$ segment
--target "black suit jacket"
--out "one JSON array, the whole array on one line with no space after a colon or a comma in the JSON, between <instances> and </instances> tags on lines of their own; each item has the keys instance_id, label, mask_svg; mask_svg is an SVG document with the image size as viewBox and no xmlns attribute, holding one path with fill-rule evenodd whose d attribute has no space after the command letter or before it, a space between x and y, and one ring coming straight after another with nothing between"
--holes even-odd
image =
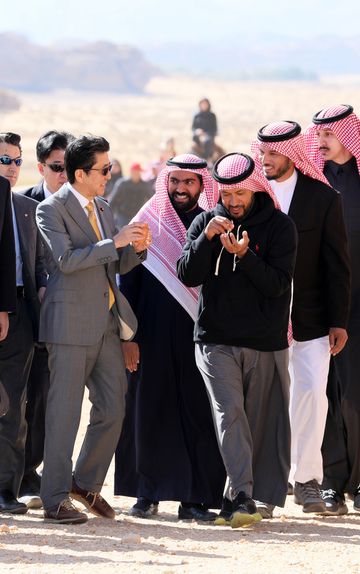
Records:
<instances>
[{"instance_id":1,"label":"black suit jacket","mask_svg":"<svg viewBox=\"0 0 360 574\"><path fill-rule=\"evenodd\" d=\"M43 181L40 182L40 183L35 186L26 189L20 192L21 194L31 198L39 202L43 201L45 199L45 195L43 185Z\"/></svg>"},{"instance_id":2,"label":"black suit jacket","mask_svg":"<svg viewBox=\"0 0 360 574\"><path fill-rule=\"evenodd\" d=\"M21 255L23 263L23 267L22 271L24 286L25 299L28 305L32 321L34 333L34 339L37 341L40 309L40 304L37 293L39 288L47 285L47 275L44 256L44 250L40 234L37 228L36 223L35 215L38 202L35 201L19 193L13 193L13 202L19 238Z\"/></svg>"},{"instance_id":3,"label":"black suit jacket","mask_svg":"<svg viewBox=\"0 0 360 574\"><path fill-rule=\"evenodd\" d=\"M341 196L334 189L319 181L297 172L298 178L288 214L296 224L299 238L294 280L294 290L292 316L294 339L298 341L310 340L327 335L331 327L347 327L350 304L350 265Z\"/></svg>"},{"instance_id":4,"label":"black suit jacket","mask_svg":"<svg viewBox=\"0 0 360 574\"><path fill-rule=\"evenodd\" d=\"M15 250L10 193L10 185L7 179L0 176L0 311L16 312L16 269Z\"/></svg>"}]
</instances>

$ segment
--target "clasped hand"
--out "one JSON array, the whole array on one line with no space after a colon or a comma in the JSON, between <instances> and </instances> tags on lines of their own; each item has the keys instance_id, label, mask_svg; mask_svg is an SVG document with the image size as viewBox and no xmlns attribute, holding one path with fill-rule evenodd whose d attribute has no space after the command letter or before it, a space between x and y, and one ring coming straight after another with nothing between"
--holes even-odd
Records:
<instances>
[{"instance_id":1,"label":"clasped hand","mask_svg":"<svg viewBox=\"0 0 360 574\"><path fill-rule=\"evenodd\" d=\"M152 239L151 233L148 224L143 222L134 222L121 228L121 229L113 238L116 248L123 247L131 243L134 248L135 252L140 252L148 248L151 243Z\"/></svg>"},{"instance_id":2,"label":"clasped hand","mask_svg":"<svg viewBox=\"0 0 360 574\"><path fill-rule=\"evenodd\" d=\"M210 220L204 231L206 237L209 241L216 235L220 235L220 240L224 248L230 253L234 254L239 258L243 257L248 249L249 241L248 235L246 231L242 231L242 237L238 242L232 231L234 227L233 222L226 218L221 216L216 216Z\"/></svg>"}]
</instances>

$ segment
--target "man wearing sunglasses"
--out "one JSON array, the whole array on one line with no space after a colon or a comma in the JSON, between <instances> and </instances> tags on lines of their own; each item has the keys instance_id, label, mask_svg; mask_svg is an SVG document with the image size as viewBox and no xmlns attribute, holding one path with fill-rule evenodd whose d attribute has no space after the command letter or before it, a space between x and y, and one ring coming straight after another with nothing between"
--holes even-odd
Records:
<instances>
[{"instance_id":1,"label":"man wearing sunglasses","mask_svg":"<svg viewBox=\"0 0 360 574\"><path fill-rule=\"evenodd\" d=\"M36 202L18 193L12 193L11 203L16 254L15 259L17 292L16 313L9 316L9 330L7 338L0 343L0 377L10 400L10 408L7 414L0 419L0 512L18 514L27 512L27 506L18 500L19 489L23 474L25 453L26 429L25 411L27 396L27 383L33 355L34 343L37 337L40 303L44 293L47 281L42 242L35 221ZM12 133L0 133L0 174L8 180L12 188L16 185L22 161L19 135Z\"/></svg>"},{"instance_id":2,"label":"man wearing sunglasses","mask_svg":"<svg viewBox=\"0 0 360 574\"><path fill-rule=\"evenodd\" d=\"M28 508L41 508L40 489L40 477L36 471L37 467L42 463L45 437L45 409L49 383L48 355L45 345L38 343L35 347L33 360L27 387L27 395L26 418L28 427L25 451L25 466L23 479L20 487L19 500L26 504ZM23 194L39 202L57 192L67 180L64 162L64 158L66 147L75 137L69 133L52 130L43 134L39 139L36 146L36 152L38 164L38 170L42 178L38 184L25 190Z\"/></svg>"},{"instance_id":3,"label":"man wearing sunglasses","mask_svg":"<svg viewBox=\"0 0 360 574\"><path fill-rule=\"evenodd\" d=\"M87 515L77 510L70 501L70 497L80 501L95 515L111 519L115 518L115 512L101 496L100 492L120 434L125 407L126 377L120 340L130 340L136 332L137 321L129 304L117 287L116 274L126 273L145 259L144 251L152 240L147 223L131 223L117 232L110 207L101 197L110 178L109 144L103 137L81 136L67 146L65 160L68 182L56 193L39 204L37 210L37 223L43 237L50 262L48 286L40 316L40 340L46 343L49 354L50 384L46 410L44 468L41 483L41 497L46 521L56 523L81 523L87 521ZM93 406L87 431L72 475L72 455L80 418L85 384L88 388Z\"/></svg>"}]
</instances>

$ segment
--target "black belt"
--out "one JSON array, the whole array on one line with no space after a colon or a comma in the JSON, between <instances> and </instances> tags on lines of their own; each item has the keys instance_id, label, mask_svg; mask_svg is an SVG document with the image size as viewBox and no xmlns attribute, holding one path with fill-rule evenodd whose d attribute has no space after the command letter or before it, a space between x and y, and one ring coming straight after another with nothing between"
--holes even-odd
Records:
<instances>
[{"instance_id":1,"label":"black belt","mask_svg":"<svg viewBox=\"0 0 360 574\"><path fill-rule=\"evenodd\" d=\"M24 286L17 286L17 298L24 298Z\"/></svg>"}]
</instances>

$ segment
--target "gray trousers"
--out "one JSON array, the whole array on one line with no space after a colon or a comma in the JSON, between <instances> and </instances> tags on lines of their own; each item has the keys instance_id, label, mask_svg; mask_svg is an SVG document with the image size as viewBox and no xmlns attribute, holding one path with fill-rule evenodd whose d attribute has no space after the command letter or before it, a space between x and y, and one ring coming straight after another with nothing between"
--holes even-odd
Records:
<instances>
[{"instance_id":1,"label":"gray trousers","mask_svg":"<svg viewBox=\"0 0 360 574\"><path fill-rule=\"evenodd\" d=\"M109 319L106 332L97 344L90 346L48 344L50 376L50 387L48 396L45 425L44 466L41 483L41 497L45 509L55 506L68 497L72 482L72 454L80 420L85 384L89 390L89 397L92 404L90 419L74 472L75 480L79 487L94 492L100 492L120 435L125 409L125 395L127 383L118 325L113 313L109 311Z\"/></svg>"},{"instance_id":2,"label":"gray trousers","mask_svg":"<svg viewBox=\"0 0 360 574\"><path fill-rule=\"evenodd\" d=\"M262 352L246 348L224 345L197 343L195 353L197 365L203 377L210 401L219 447L228 476L230 490L229 494L232 499L241 491L257 500L280 506L284 505L287 493L290 462L289 388L290 384L288 369L288 350L272 352Z\"/></svg>"}]
</instances>

